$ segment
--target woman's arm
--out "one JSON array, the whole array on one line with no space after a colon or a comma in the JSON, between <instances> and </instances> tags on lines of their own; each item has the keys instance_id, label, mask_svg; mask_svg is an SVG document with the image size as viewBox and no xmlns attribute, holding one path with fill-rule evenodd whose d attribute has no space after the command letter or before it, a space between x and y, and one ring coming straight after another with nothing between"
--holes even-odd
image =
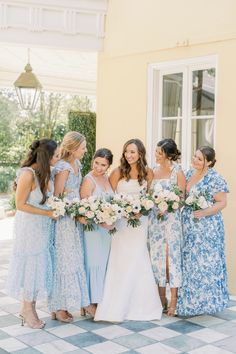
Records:
<instances>
[{"instance_id":1,"label":"woman's arm","mask_svg":"<svg viewBox=\"0 0 236 354\"><path fill-rule=\"evenodd\" d=\"M119 167L115 169L111 172L111 173L109 177L109 181L114 192L115 190L116 192L117 185L119 181L120 177L120 171Z\"/></svg>"},{"instance_id":2,"label":"woman's arm","mask_svg":"<svg viewBox=\"0 0 236 354\"><path fill-rule=\"evenodd\" d=\"M82 182L80 189L80 195L81 199L90 197L92 194L95 188L94 184L93 183L90 179L85 177Z\"/></svg>"},{"instance_id":3,"label":"woman's arm","mask_svg":"<svg viewBox=\"0 0 236 354\"><path fill-rule=\"evenodd\" d=\"M54 219L52 210L46 210L38 208L27 203L28 198L34 184L34 176L32 172L28 170L22 173L17 183L16 196L16 209L25 212L32 214L41 215L50 217Z\"/></svg>"},{"instance_id":4,"label":"woman's arm","mask_svg":"<svg viewBox=\"0 0 236 354\"><path fill-rule=\"evenodd\" d=\"M59 196L65 192L65 185L69 175L69 171L65 170L64 170L60 172L55 176L54 189L54 195L58 197Z\"/></svg>"},{"instance_id":5,"label":"woman's arm","mask_svg":"<svg viewBox=\"0 0 236 354\"><path fill-rule=\"evenodd\" d=\"M184 174L182 170L180 170L177 175L177 183L180 190L184 193L185 193L186 185L186 179Z\"/></svg>"},{"instance_id":6,"label":"woman's arm","mask_svg":"<svg viewBox=\"0 0 236 354\"><path fill-rule=\"evenodd\" d=\"M199 218L207 216L215 215L216 214L226 207L227 203L227 193L223 192L220 192L216 194L215 193L214 198L215 202L214 202L213 206L209 207L205 209L196 211L192 214L194 214L194 217Z\"/></svg>"},{"instance_id":7,"label":"woman's arm","mask_svg":"<svg viewBox=\"0 0 236 354\"><path fill-rule=\"evenodd\" d=\"M154 178L154 174L152 169L148 168L147 173L147 178L146 176L147 184L147 190L149 190L153 179Z\"/></svg>"}]
</instances>

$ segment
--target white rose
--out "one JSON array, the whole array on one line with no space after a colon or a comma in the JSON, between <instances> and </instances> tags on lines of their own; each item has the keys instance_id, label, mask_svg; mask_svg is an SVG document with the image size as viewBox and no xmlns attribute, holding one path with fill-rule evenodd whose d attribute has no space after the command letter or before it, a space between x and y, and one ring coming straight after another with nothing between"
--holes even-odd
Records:
<instances>
[{"instance_id":1,"label":"white rose","mask_svg":"<svg viewBox=\"0 0 236 354\"><path fill-rule=\"evenodd\" d=\"M167 203L163 201L164 202L159 203L158 207L161 213L164 213L168 208L168 204Z\"/></svg>"},{"instance_id":2,"label":"white rose","mask_svg":"<svg viewBox=\"0 0 236 354\"><path fill-rule=\"evenodd\" d=\"M192 195L191 195L188 197L187 198L185 201L186 204L189 205L193 204L194 199Z\"/></svg>"},{"instance_id":3,"label":"white rose","mask_svg":"<svg viewBox=\"0 0 236 354\"><path fill-rule=\"evenodd\" d=\"M95 215L93 211L89 211L86 213L86 217L90 219L93 218L94 218Z\"/></svg>"},{"instance_id":4,"label":"white rose","mask_svg":"<svg viewBox=\"0 0 236 354\"><path fill-rule=\"evenodd\" d=\"M175 201L176 199L176 194L175 193L171 191L169 194L168 198L170 199L168 200Z\"/></svg>"},{"instance_id":5,"label":"white rose","mask_svg":"<svg viewBox=\"0 0 236 354\"><path fill-rule=\"evenodd\" d=\"M79 214L83 215L85 213L86 209L82 206L81 208L80 206L78 210Z\"/></svg>"},{"instance_id":6,"label":"white rose","mask_svg":"<svg viewBox=\"0 0 236 354\"><path fill-rule=\"evenodd\" d=\"M173 209L176 210L179 208L179 204L176 202L174 202L172 206Z\"/></svg>"},{"instance_id":7,"label":"white rose","mask_svg":"<svg viewBox=\"0 0 236 354\"><path fill-rule=\"evenodd\" d=\"M198 204L201 209L206 209L208 206L208 204L206 200L203 196L200 196L197 204Z\"/></svg>"},{"instance_id":8,"label":"white rose","mask_svg":"<svg viewBox=\"0 0 236 354\"><path fill-rule=\"evenodd\" d=\"M160 183L156 183L154 187L154 191L158 193L163 190L162 185Z\"/></svg>"}]
</instances>

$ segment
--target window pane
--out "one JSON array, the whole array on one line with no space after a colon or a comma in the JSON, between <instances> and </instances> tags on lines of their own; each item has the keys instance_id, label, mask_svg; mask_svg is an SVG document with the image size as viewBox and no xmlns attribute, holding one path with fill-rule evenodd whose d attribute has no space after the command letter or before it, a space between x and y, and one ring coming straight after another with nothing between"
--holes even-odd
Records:
<instances>
[{"instance_id":1,"label":"window pane","mask_svg":"<svg viewBox=\"0 0 236 354\"><path fill-rule=\"evenodd\" d=\"M162 115L164 117L173 117L182 116L182 90L183 74L181 73L177 73L173 74L163 75L163 84Z\"/></svg>"},{"instance_id":2,"label":"window pane","mask_svg":"<svg viewBox=\"0 0 236 354\"><path fill-rule=\"evenodd\" d=\"M212 119L193 119L192 122L191 126L192 136L192 155L194 154L196 150L202 146L209 146L213 147L214 141L213 142L214 136L214 120Z\"/></svg>"},{"instance_id":3,"label":"window pane","mask_svg":"<svg viewBox=\"0 0 236 354\"><path fill-rule=\"evenodd\" d=\"M196 116L207 115L214 115L215 91L215 68L210 69L193 71L192 76L193 81L192 94L192 115Z\"/></svg>"},{"instance_id":4,"label":"window pane","mask_svg":"<svg viewBox=\"0 0 236 354\"><path fill-rule=\"evenodd\" d=\"M167 138L172 138L176 143L179 149L181 149L182 139L182 120L180 119L175 119L173 120L162 120L162 139Z\"/></svg>"}]
</instances>

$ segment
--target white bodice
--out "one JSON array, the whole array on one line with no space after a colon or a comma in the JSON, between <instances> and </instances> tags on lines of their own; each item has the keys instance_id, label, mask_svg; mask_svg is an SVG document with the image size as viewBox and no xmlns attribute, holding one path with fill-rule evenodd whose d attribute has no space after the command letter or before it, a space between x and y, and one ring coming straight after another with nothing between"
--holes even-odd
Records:
<instances>
[{"instance_id":1,"label":"white bodice","mask_svg":"<svg viewBox=\"0 0 236 354\"><path fill-rule=\"evenodd\" d=\"M132 195L138 194L144 192L146 192L147 188L147 183L145 180L142 185L140 185L137 179L129 179L131 180L120 179L117 185L116 191L117 193L130 194L134 194Z\"/></svg>"}]
</instances>

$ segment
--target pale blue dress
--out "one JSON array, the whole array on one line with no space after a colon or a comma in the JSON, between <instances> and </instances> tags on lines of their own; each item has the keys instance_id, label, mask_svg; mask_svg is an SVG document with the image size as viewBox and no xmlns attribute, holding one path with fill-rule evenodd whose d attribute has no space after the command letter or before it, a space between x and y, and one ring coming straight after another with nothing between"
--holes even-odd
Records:
<instances>
[{"instance_id":1,"label":"pale blue dress","mask_svg":"<svg viewBox=\"0 0 236 354\"><path fill-rule=\"evenodd\" d=\"M68 216L60 217L55 226L55 235L53 259L53 283L51 296L49 298L49 307L50 311L65 310L77 310L90 304L89 300L84 262L84 253L82 228L80 224L75 222L72 218ZM76 162L79 172L78 176L74 171L71 165L67 162L61 159L54 168L53 173L54 176L63 171L69 171L69 175L65 185L66 198L71 200L75 198L79 198L79 191L82 178L80 171L80 164L78 160Z\"/></svg>"},{"instance_id":2,"label":"pale blue dress","mask_svg":"<svg viewBox=\"0 0 236 354\"><path fill-rule=\"evenodd\" d=\"M168 244L169 283L171 288L178 288L181 284L182 280L181 257L182 233L182 229L180 211L178 210L173 213L167 213L163 219L157 219L157 209L154 207L149 216L148 237L148 243L152 266L153 271L156 282L159 287L166 287L167 280L166 269L166 249ZM174 164L172 170L171 175L169 179L156 179L152 180L151 191L155 186L158 183L162 185L163 189L171 189L172 185L177 185L177 177L178 173L181 169L180 165Z\"/></svg>"},{"instance_id":3,"label":"pale blue dress","mask_svg":"<svg viewBox=\"0 0 236 354\"><path fill-rule=\"evenodd\" d=\"M107 230L101 227L94 225L95 230L91 231L84 232L85 258L85 263L87 280L89 292L90 300L91 303L97 303L101 302L103 295L103 291L108 260L110 251L111 241L112 236L108 232ZM92 195L100 197L108 197L114 193L111 186L105 193L97 183L95 178L90 173L85 177L91 180L95 187Z\"/></svg>"},{"instance_id":4,"label":"pale blue dress","mask_svg":"<svg viewBox=\"0 0 236 354\"><path fill-rule=\"evenodd\" d=\"M13 251L10 263L9 271L6 288L9 295L15 298L19 298L28 301L43 300L47 298L51 291L52 275L52 264L50 255L50 251L52 240L53 224L53 220L46 216L33 214L17 210L16 212L14 226L14 242ZM34 174L36 188L30 193L26 203L41 209L48 209L46 204L40 204L42 198L42 194L40 189L38 180L33 169L29 167L22 167L17 174L17 180L24 171L29 170Z\"/></svg>"},{"instance_id":5,"label":"pale blue dress","mask_svg":"<svg viewBox=\"0 0 236 354\"><path fill-rule=\"evenodd\" d=\"M192 208L186 206L183 210L182 214L184 245L183 246L183 281L178 293L177 314L183 316L191 316L205 314L213 314L226 308L229 300L229 296L227 286L227 275L225 254L224 247L224 226L222 213L218 212L217 214L201 218L197 221L194 221ZM229 192L226 181L213 169L209 169L206 175L196 184L191 188L190 193L193 189L194 191L208 194L208 202L214 202L214 195L220 192ZM185 176L188 182L194 171L190 169Z\"/></svg>"}]
</instances>

